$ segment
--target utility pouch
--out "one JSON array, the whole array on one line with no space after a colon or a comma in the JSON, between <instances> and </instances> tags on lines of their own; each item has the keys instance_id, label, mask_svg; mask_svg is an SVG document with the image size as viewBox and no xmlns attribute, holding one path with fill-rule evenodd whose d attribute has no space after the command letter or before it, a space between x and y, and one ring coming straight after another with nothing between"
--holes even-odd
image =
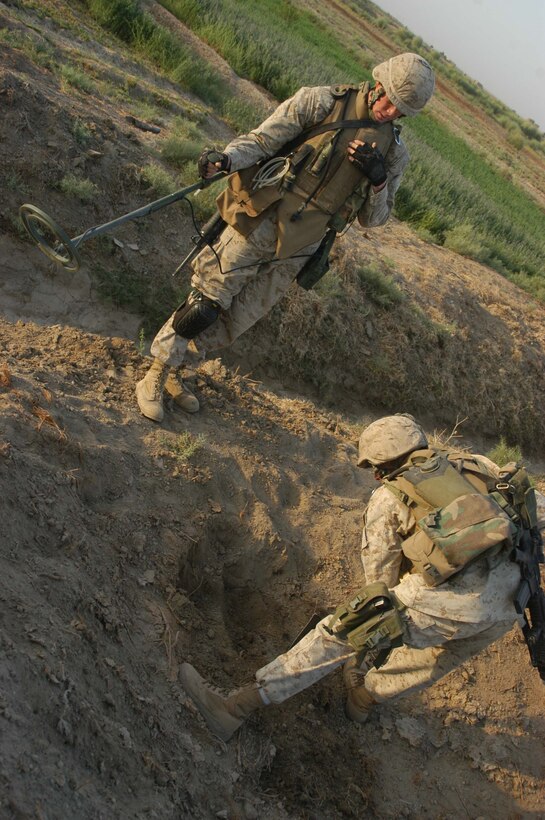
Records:
<instances>
[{"instance_id":1,"label":"utility pouch","mask_svg":"<svg viewBox=\"0 0 545 820\"><path fill-rule=\"evenodd\" d=\"M434 510L424 517L417 521L418 531L403 542L403 552L413 565L413 571L421 574L429 585L436 586L461 569L482 554L496 547L501 549L505 544L512 545L516 532L516 527L507 514L491 496L474 493L462 496L443 507Z\"/></svg>"},{"instance_id":2,"label":"utility pouch","mask_svg":"<svg viewBox=\"0 0 545 820\"><path fill-rule=\"evenodd\" d=\"M296 278L298 285L308 291L312 289L322 277L326 274L329 269L329 255L336 236L336 231L332 229L328 229L318 248L316 250L303 266Z\"/></svg>"},{"instance_id":3,"label":"utility pouch","mask_svg":"<svg viewBox=\"0 0 545 820\"><path fill-rule=\"evenodd\" d=\"M382 581L363 587L352 600L338 608L330 619L326 628L333 635L347 641L356 651L356 661L362 670L367 670L372 666L378 668L385 663L393 648L402 645L403 626L400 613L404 608Z\"/></svg>"},{"instance_id":4,"label":"utility pouch","mask_svg":"<svg viewBox=\"0 0 545 820\"><path fill-rule=\"evenodd\" d=\"M328 165L329 159L334 147L334 137L323 144L321 146L307 168L308 172L316 177L320 177Z\"/></svg>"},{"instance_id":5,"label":"utility pouch","mask_svg":"<svg viewBox=\"0 0 545 820\"><path fill-rule=\"evenodd\" d=\"M308 157L314 150L311 144L305 143L295 151L291 157L289 167L282 180L282 187L284 191L291 191L297 179L297 175L300 169L306 161Z\"/></svg>"}]
</instances>

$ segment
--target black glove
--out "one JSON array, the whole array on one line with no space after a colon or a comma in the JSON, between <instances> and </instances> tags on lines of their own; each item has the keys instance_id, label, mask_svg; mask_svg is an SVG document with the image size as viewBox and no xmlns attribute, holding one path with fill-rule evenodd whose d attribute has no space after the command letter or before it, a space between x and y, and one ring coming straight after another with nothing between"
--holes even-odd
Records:
<instances>
[{"instance_id":1,"label":"black glove","mask_svg":"<svg viewBox=\"0 0 545 820\"><path fill-rule=\"evenodd\" d=\"M372 185L377 187L382 185L387 179L384 157L378 149L371 147L369 144L365 143L356 147L352 156L353 164L368 178Z\"/></svg>"},{"instance_id":2,"label":"black glove","mask_svg":"<svg viewBox=\"0 0 545 820\"><path fill-rule=\"evenodd\" d=\"M198 160L198 172L200 177L204 179L207 178L208 165L211 164L215 166L216 163L221 163L221 167L215 169L218 171L228 171L230 167L230 158L224 153L219 152L215 149L206 148L200 156Z\"/></svg>"}]
</instances>

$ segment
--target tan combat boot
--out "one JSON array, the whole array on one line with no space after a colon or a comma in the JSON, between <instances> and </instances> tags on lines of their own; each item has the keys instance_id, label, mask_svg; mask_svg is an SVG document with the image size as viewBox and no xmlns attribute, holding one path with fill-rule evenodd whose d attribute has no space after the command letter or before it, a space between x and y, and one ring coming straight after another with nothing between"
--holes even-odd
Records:
<instances>
[{"instance_id":1,"label":"tan combat boot","mask_svg":"<svg viewBox=\"0 0 545 820\"><path fill-rule=\"evenodd\" d=\"M185 690L195 703L212 733L223 741L228 741L249 715L256 710L265 706L258 689L257 684L251 684L232 693L227 698L223 697L214 691L190 664L184 663L181 668L180 676Z\"/></svg>"},{"instance_id":2,"label":"tan combat boot","mask_svg":"<svg viewBox=\"0 0 545 820\"><path fill-rule=\"evenodd\" d=\"M150 368L143 379L136 384L136 394L139 407L143 415L150 419L158 422L162 421L164 416L163 399L163 392L169 369L168 365L155 358Z\"/></svg>"},{"instance_id":3,"label":"tan combat boot","mask_svg":"<svg viewBox=\"0 0 545 820\"><path fill-rule=\"evenodd\" d=\"M200 407L198 399L183 382L180 371L176 370L168 375L165 385L165 389L172 397L177 405L186 412L190 413L194 413L198 411Z\"/></svg>"},{"instance_id":4,"label":"tan combat boot","mask_svg":"<svg viewBox=\"0 0 545 820\"><path fill-rule=\"evenodd\" d=\"M364 678L356 664L355 657L345 663L343 670L343 678L347 692L347 697L345 705L345 713L348 718L353 721L362 724L366 722L369 716L371 708L377 702L366 689L364 683Z\"/></svg>"}]
</instances>

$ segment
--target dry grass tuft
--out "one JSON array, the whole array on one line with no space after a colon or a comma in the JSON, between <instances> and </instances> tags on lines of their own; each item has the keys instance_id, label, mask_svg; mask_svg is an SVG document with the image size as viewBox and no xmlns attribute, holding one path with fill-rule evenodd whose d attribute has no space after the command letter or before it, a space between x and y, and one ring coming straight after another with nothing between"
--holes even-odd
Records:
<instances>
[{"instance_id":1,"label":"dry grass tuft","mask_svg":"<svg viewBox=\"0 0 545 820\"><path fill-rule=\"evenodd\" d=\"M11 373L7 365L0 365L0 388L10 389L12 385L12 378Z\"/></svg>"},{"instance_id":2,"label":"dry grass tuft","mask_svg":"<svg viewBox=\"0 0 545 820\"><path fill-rule=\"evenodd\" d=\"M57 433L59 440L64 441L68 440L65 432L49 412L43 408L36 404L33 404L31 411L34 416L39 419L38 430L41 430L44 424L53 429Z\"/></svg>"}]
</instances>

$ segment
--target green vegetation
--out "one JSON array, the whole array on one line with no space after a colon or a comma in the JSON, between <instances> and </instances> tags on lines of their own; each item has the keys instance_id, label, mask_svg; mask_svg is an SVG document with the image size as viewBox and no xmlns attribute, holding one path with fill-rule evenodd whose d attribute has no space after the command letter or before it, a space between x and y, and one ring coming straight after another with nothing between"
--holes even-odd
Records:
<instances>
[{"instance_id":1,"label":"green vegetation","mask_svg":"<svg viewBox=\"0 0 545 820\"><path fill-rule=\"evenodd\" d=\"M388 266L384 264L372 263L356 266L348 273L344 262L333 266L317 284L314 291L320 298L324 310L335 310L335 302L339 306L351 302L353 310L365 315L370 313L370 304L387 311L404 300L404 294L397 284Z\"/></svg>"},{"instance_id":2,"label":"green vegetation","mask_svg":"<svg viewBox=\"0 0 545 820\"><path fill-rule=\"evenodd\" d=\"M9 208L6 213L7 220L11 229L11 232L16 235L19 239L26 240L28 239L28 234L26 229L19 215L18 211L14 211Z\"/></svg>"},{"instance_id":3,"label":"green vegetation","mask_svg":"<svg viewBox=\"0 0 545 820\"><path fill-rule=\"evenodd\" d=\"M227 181L221 180L204 189L191 195L191 201L196 219L202 222L207 221L216 211L216 200L221 191L226 187Z\"/></svg>"},{"instance_id":4,"label":"green vegetation","mask_svg":"<svg viewBox=\"0 0 545 820\"><path fill-rule=\"evenodd\" d=\"M139 180L150 188L160 197L168 195L176 191L181 187L169 172L159 165L155 163L149 163L141 168L138 173Z\"/></svg>"},{"instance_id":5,"label":"green vegetation","mask_svg":"<svg viewBox=\"0 0 545 820\"><path fill-rule=\"evenodd\" d=\"M146 337L144 327L141 327L139 331L137 349L140 356L145 356L146 341Z\"/></svg>"},{"instance_id":6,"label":"green vegetation","mask_svg":"<svg viewBox=\"0 0 545 820\"><path fill-rule=\"evenodd\" d=\"M171 136L163 143L161 151L162 158L178 169L183 170L188 163L195 163L202 152L203 148L203 135L200 129L192 122L179 117L175 119L170 131Z\"/></svg>"},{"instance_id":7,"label":"green vegetation","mask_svg":"<svg viewBox=\"0 0 545 820\"><path fill-rule=\"evenodd\" d=\"M165 28L159 25L141 9L137 0L84 0L90 12L102 26L131 46L137 53L151 62L173 81L178 83L184 88L193 92L210 104L221 106L225 91L222 81L215 71L205 62L183 45L177 37Z\"/></svg>"},{"instance_id":8,"label":"green vegetation","mask_svg":"<svg viewBox=\"0 0 545 820\"><path fill-rule=\"evenodd\" d=\"M402 291L396 283L390 272L385 273L377 264L372 263L365 266L358 267L356 273L364 291L365 297L376 305L383 308L388 309L399 303L404 299L404 295Z\"/></svg>"},{"instance_id":9,"label":"green vegetation","mask_svg":"<svg viewBox=\"0 0 545 820\"><path fill-rule=\"evenodd\" d=\"M206 440L204 434L192 435L189 431L185 431L177 435L163 433L159 434L159 443L166 452L181 461L186 462L196 453L203 448Z\"/></svg>"},{"instance_id":10,"label":"green vegetation","mask_svg":"<svg viewBox=\"0 0 545 820\"><path fill-rule=\"evenodd\" d=\"M147 186L155 194L159 197L166 196L186 186L191 185L199 179L195 168L183 166L183 176L177 179L161 166L152 162L139 169L137 176L140 182ZM206 221L212 216L216 209L215 202L217 197L226 184L226 181L221 180L209 187L199 190L188 196L188 202L183 205L189 211L201 222Z\"/></svg>"},{"instance_id":11,"label":"green vegetation","mask_svg":"<svg viewBox=\"0 0 545 820\"><path fill-rule=\"evenodd\" d=\"M20 194L24 194L28 190L23 175L19 172L15 170L8 170L4 177L4 184L7 190L11 191L15 191Z\"/></svg>"},{"instance_id":12,"label":"green vegetation","mask_svg":"<svg viewBox=\"0 0 545 820\"><path fill-rule=\"evenodd\" d=\"M157 105L145 100L132 100L127 93L127 107L131 114L137 118L149 123L154 124L160 127L164 127L165 123L163 118L163 114L159 109Z\"/></svg>"},{"instance_id":13,"label":"green vegetation","mask_svg":"<svg viewBox=\"0 0 545 820\"><path fill-rule=\"evenodd\" d=\"M63 64L59 67L58 72L61 78L61 86L70 86L88 94L92 94L95 90L95 85L83 71L73 65L67 64Z\"/></svg>"},{"instance_id":14,"label":"green vegetation","mask_svg":"<svg viewBox=\"0 0 545 820\"><path fill-rule=\"evenodd\" d=\"M428 231L432 240L487 264L509 278L520 275L538 280L545 263L545 219L539 207L519 189L513 185L459 138L454 136L427 115L422 115L413 121L407 137L412 160L407 171L396 201L396 215L418 228Z\"/></svg>"},{"instance_id":15,"label":"green vegetation","mask_svg":"<svg viewBox=\"0 0 545 820\"><path fill-rule=\"evenodd\" d=\"M222 115L226 122L234 129L237 134L244 134L256 127L266 116L266 112L249 103L240 100L233 97L225 100L222 109Z\"/></svg>"},{"instance_id":16,"label":"green vegetation","mask_svg":"<svg viewBox=\"0 0 545 820\"><path fill-rule=\"evenodd\" d=\"M361 56L349 50L340 42L310 13L300 9L288 0L254 0L248 3L237 0L163 0L162 5L183 21L223 56L238 74L266 88L279 99L287 98L303 85L329 84L337 81L358 82L369 76L362 63Z\"/></svg>"},{"instance_id":17,"label":"green vegetation","mask_svg":"<svg viewBox=\"0 0 545 820\"><path fill-rule=\"evenodd\" d=\"M98 292L102 299L118 308L123 308L137 313L144 318L143 324L139 339L144 339L151 334L154 334L164 321L165 317L172 312L172 305L179 304L187 294L188 286L183 293L172 279L165 279L159 286L147 272L132 269L118 258L114 259L115 249L113 241L110 237L100 237L95 240L103 252L110 252L112 259L107 266L95 264L92 269L92 274L97 286Z\"/></svg>"},{"instance_id":18,"label":"green vegetation","mask_svg":"<svg viewBox=\"0 0 545 820\"><path fill-rule=\"evenodd\" d=\"M170 136L163 144L161 151L162 158L178 169L182 169L190 162L195 162L201 154L203 147L202 137L200 140L191 140L183 137L175 136Z\"/></svg>"},{"instance_id":19,"label":"green vegetation","mask_svg":"<svg viewBox=\"0 0 545 820\"><path fill-rule=\"evenodd\" d=\"M37 35L32 36L25 32L5 28L0 30L0 41L12 47L20 50L27 55L32 62L43 68L51 68L54 64L54 49L45 41Z\"/></svg>"},{"instance_id":20,"label":"green vegetation","mask_svg":"<svg viewBox=\"0 0 545 820\"><path fill-rule=\"evenodd\" d=\"M497 444L487 453L487 457L496 463L500 467L504 466L511 462L523 462L523 457L521 449L516 445L512 446L507 443L506 439L502 436Z\"/></svg>"},{"instance_id":21,"label":"green vegetation","mask_svg":"<svg viewBox=\"0 0 545 820\"><path fill-rule=\"evenodd\" d=\"M71 128L72 133L77 143L82 147L86 147L92 139L93 133L91 129L78 117L73 120Z\"/></svg>"},{"instance_id":22,"label":"green vegetation","mask_svg":"<svg viewBox=\"0 0 545 820\"><path fill-rule=\"evenodd\" d=\"M88 179L79 177L73 174L68 174L59 181L59 188L64 194L78 198L83 203L91 202L98 195L99 190L95 183Z\"/></svg>"}]
</instances>

